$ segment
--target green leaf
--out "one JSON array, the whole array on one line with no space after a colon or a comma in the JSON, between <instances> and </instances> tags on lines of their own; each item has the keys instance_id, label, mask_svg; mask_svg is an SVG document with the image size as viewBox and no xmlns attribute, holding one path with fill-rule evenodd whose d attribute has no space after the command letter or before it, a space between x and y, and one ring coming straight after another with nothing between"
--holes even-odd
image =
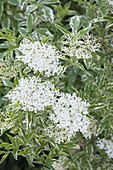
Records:
<instances>
[{"instance_id":1,"label":"green leaf","mask_svg":"<svg viewBox=\"0 0 113 170\"><path fill-rule=\"evenodd\" d=\"M8 79L4 79L2 80L4 85L4 86L13 87L14 87L14 83L13 83Z\"/></svg>"},{"instance_id":2,"label":"green leaf","mask_svg":"<svg viewBox=\"0 0 113 170\"><path fill-rule=\"evenodd\" d=\"M46 43L51 37L52 36L50 36L47 37L40 42Z\"/></svg>"},{"instance_id":3,"label":"green leaf","mask_svg":"<svg viewBox=\"0 0 113 170\"><path fill-rule=\"evenodd\" d=\"M21 21L24 17L25 16L21 13L16 13L14 16L15 19L19 21ZM14 22L14 21L13 20L13 22Z\"/></svg>"},{"instance_id":4,"label":"green leaf","mask_svg":"<svg viewBox=\"0 0 113 170\"><path fill-rule=\"evenodd\" d=\"M11 23L14 31L17 33L18 31L18 21L14 19L13 18L13 22Z\"/></svg>"},{"instance_id":5,"label":"green leaf","mask_svg":"<svg viewBox=\"0 0 113 170\"><path fill-rule=\"evenodd\" d=\"M9 138L12 144L13 148L13 152L12 153L15 159L17 160L18 153L19 149L18 137L13 137L7 134L7 135Z\"/></svg>"},{"instance_id":6,"label":"green leaf","mask_svg":"<svg viewBox=\"0 0 113 170\"><path fill-rule=\"evenodd\" d=\"M29 164L33 167L34 167L33 162L33 158L31 156L32 152L30 155L26 155L26 158Z\"/></svg>"},{"instance_id":7,"label":"green leaf","mask_svg":"<svg viewBox=\"0 0 113 170\"><path fill-rule=\"evenodd\" d=\"M10 152L8 151L6 152L5 153L1 159L0 162L0 164L6 159Z\"/></svg>"},{"instance_id":8,"label":"green leaf","mask_svg":"<svg viewBox=\"0 0 113 170\"><path fill-rule=\"evenodd\" d=\"M15 85L18 85L18 77L15 77L14 80Z\"/></svg>"},{"instance_id":9,"label":"green leaf","mask_svg":"<svg viewBox=\"0 0 113 170\"><path fill-rule=\"evenodd\" d=\"M56 27L64 34L70 34L70 32L61 26L56 24Z\"/></svg>"},{"instance_id":10,"label":"green leaf","mask_svg":"<svg viewBox=\"0 0 113 170\"><path fill-rule=\"evenodd\" d=\"M8 3L12 5L19 5L18 2L18 0L8 0Z\"/></svg>"},{"instance_id":11,"label":"green leaf","mask_svg":"<svg viewBox=\"0 0 113 170\"><path fill-rule=\"evenodd\" d=\"M112 131L113 129L113 118L110 119L109 117L108 124L109 122L109 127L110 127Z\"/></svg>"},{"instance_id":12,"label":"green leaf","mask_svg":"<svg viewBox=\"0 0 113 170\"><path fill-rule=\"evenodd\" d=\"M33 28L33 16L34 15L30 14L27 19L27 27L29 32L31 33Z\"/></svg>"},{"instance_id":13,"label":"green leaf","mask_svg":"<svg viewBox=\"0 0 113 170\"><path fill-rule=\"evenodd\" d=\"M18 44L17 46L15 45L8 48L8 49L4 54L4 56L8 56L6 55L11 54L11 51L12 53L14 49L18 47Z\"/></svg>"},{"instance_id":14,"label":"green leaf","mask_svg":"<svg viewBox=\"0 0 113 170\"><path fill-rule=\"evenodd\" d=\"M87 33L95 27L87 27L83 29L78 32L81 36L82 36Z\"/></svg>"},{"instance_id":15,"label":"green leaf","mask_svg":"<svg viewBox=\"0 0 113 170\"><path fill-rule=\"evenodd\" d=\"M7 150L12 149L11 143L10 145L8 142L4 142L0 144L0 148L5 148Z\"/></svg>"},{"instance_id":16,"label":"green leaf","mask_svg":"<svg viewBox=\"0 0 113 170\"><path fill-rule=\"evenodd\" d=\"M4 43L1 43L0 45L0 49L8 49L9 47L9 45Z\"/></svg>"},{"instance_id":17,"label":"green leaf","mask_svg":"<svg viewBox=\"0 0 113 170\"><path fill-rule=\"evenodd\" d=\"M80 25L80 16L76 16L78 15L71 17L70 23L69 24L72 30L72 32L76 32L74 31L77 30L79 25Z\"/></svg>"},{"instance_id":18,"label":"green leaf","mask_svg":"<svg viewBox=\"0 0 113 170\"><path fill-rule=\"evenodd\" d=\"M24 36L28 34L28 32L26 28L20 27L19 30L20 34L22 34Z\"/></svg>"},{"instance_id":19,"label":"green leaf","mask_svg":"<svg viewBox=\"0 0 113 170\"><path fill-rule=\"evenodd\" d=\"M30 72L31 72L32 69L30 67L26 67L23 71L24 74L26 74Z\"/></svg>"},{"instance_id":20,"label":"green leaf","mask_svg":"<svg viewBox=\"0 0 113 170\"><path fill-rule=\"evenodd\" d=\"M58 0L38 0L38 3L43 4L53 4L60 3L60 1Z\"/></svg>"},{"instance_id":21,"label":"green leaf","mask_svg":"<svg viewBox=\"0 0 113 170\"><path fill-rule=\"evenodd\" d=\"M74 64L74 65L81 69L82 70L83 70L86 75L91 76L92 76L84 67L83 65L77 62L75 63Z\"/></svg>"},{"instance_id":22,"label":"green leaf","mask_svg":"<svg viewBox=\"0 0 113 170\"><path fill-rule=\"evenodd\" d=\"M92 144L88 144L86 147L86 153L90 155L92 155L94 150L94 149Z\"/></svg>"},{"instance_id":23,"label":"green leaf","mask_svg":"<svg viewBox=\"0 0 113 170\"><path fill-rule=\"evenodd\" d=\"M3 12L3 3L0 2L0 18L2 16Z\"/></svg>"},{"instance_id":24,"label":"green leaf","mask_svg":"<svg viewBox=\"0 0 113 170\"><path fill-rule=\"evenodd\" d=\"M10 18L9 17L5 17L2 22L2 27L7 28L11 27L10 26Z\"/></svg>"},{"instance_id":25,"label":"green leaf","mask_svg":"<svg viewBox=\"0 0 113 170\"><path fill-rule=\"evenodd\" d=\"M45 20L43 21L47 21L52 22L54 21L54 17L53 10L49 7L43 6L42 9L42 13L41 18Z\"/></svg>"},{"instance_id":26,"label":"green leaf","mask_svg":"<svg viewBox=\"0 0 113 170\"><path fill-rule=\"evenodd\" d=\"M85 167L86 165L87 170L93 170L92 166L89 160L87 159L84 160Z\"/></svg>"},{"instance_id":27,"label":"green leaf","mask_svg":"<svg viewBox=\"0 0 113 170\"><path fill-rule=\"evenodd\" d=\"M94 104L90 105L89 110L93 110L91 109L95 110L98 110L103 108L106 107L105 103L97 103L99 104Z\"/></svg>"},{"instance_id":28,"label":"green leaf","mask_svg":"<svg viewBox=\"0 0 113 170\"><path fill-rule=\"evenodd\" d=\"M39 28L35 30L37 31L36 32L40 35L43 35L47 37L48 36L52 36L51 32L46 28Z\"/></svg>"},{"instance_id":29,"label":"green leaf","mask_svg":"<svg viewBox=\"0 0 113 170\"><path fill-rule=\"evenodd\" d=\"M0 151L0 155L5 153L5 151Z\"/></svg>"},{"instance_id":30,"label":"green leaf","mask_svg":"<svg viewBox=\"0 0 113 170\"><path fill-rule=\"evenodd\" d=\"M101 123L103 124L100 124L99 128L97 130L97 134L101 134L106 128L106 123Z\"/></svg>"},{"instance_id":31,"label":"green leaf","mask_svg":"<svg viewBox=\"0 0 113 170\"><path fill-rule=\"evenodd\" d=\"M29 112L27 113L26 114L26 121L28 128L27 126L28 129L31 128L32 116L33 115Z\"/></svg>"}]
</instances>

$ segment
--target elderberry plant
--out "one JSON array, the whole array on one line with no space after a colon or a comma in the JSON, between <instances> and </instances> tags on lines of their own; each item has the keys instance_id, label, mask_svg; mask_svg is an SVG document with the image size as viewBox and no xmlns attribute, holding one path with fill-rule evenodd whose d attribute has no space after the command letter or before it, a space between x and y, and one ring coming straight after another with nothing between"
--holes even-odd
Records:
<instances>
[{"instance_id":1,"label":"elderberry plant","mask_svg":"<svg viewBox=\"0 0 113 170\"><path fill-rule=\"evenodd\" d=\"M34 170L36 169L43 170L103 170L101 169L113 170L113 106L112 102L113 98L113 71L112 67L113 61L113 46L112 44L113 34L112 30L113 26L112 22L113 8L112 1L98 0L73 0L66 4L65 0L61 1L49 0L35 0L31 1L27 0L23 1L3 0L0 3L1 12L0 13L1 17L0 24L1 28L0 37L1 41L0 48L0 107L0 154L1 156L0 165L3 170L3 163L9 159L13 160L11 154L18 164L20 158L27 160L29 167L23 167L21 169L16 166L17 170ZM7 19L1 19L8 15ZM12 170L15 167L8 167ZM10 19L11 15L13 19Z\"/></svg>"}]
</instances>

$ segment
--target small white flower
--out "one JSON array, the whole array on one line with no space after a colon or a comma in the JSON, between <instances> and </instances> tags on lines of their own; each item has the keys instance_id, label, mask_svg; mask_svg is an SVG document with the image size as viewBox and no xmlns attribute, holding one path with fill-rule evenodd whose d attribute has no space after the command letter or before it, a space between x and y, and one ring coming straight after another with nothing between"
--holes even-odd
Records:
<instances>
[{"instance_id":1,"label":"small white flower","mask_svg":"<svg viewBox=\"0 0 113 170\"><path fill-rule=\"evenodd\" d=\"M111 5L113 5L113 0L108 0L108 3Z\"/></svg>"},{"instance_id":2,"label":"small white flower","mask_svg":"<svg viewBox=\"0 0 113 170\"><path fill-rule=\"evenodd\" d=\"M53 166L55 170L66 170L66 167L65 169L63 163L61 159L55 161L54 162L52 166Z\"/></svg>"},{"instance_id":3,"label":"small white flower","mask_svg":"<svg viewBox=\"0 0 113 170\"><path fill-rule=\"evenodd\" d=\"M71 56L69 57L74 57L78 59L85 59L92 58L92 54L91 53L96 51L100 48L100 44L98 42L97 44L97 39L91 35L87 34L88 35L83 35L82 37L78 34L76 32L75 36L74 34L66 35L66 39L63 41L62 42L63 45L61 49L63 51L64 55Z\"/></svg>"},{"instance_id":4,"label":"small white flower","mask_svg":"<svg viewBox=\"0 0 113 170\"><path fill-rule=\"evenodd\" d=\"M59 93L59 95L55 104L53 107L54 112L55 113L50 115L50 119L54 121L56 125L60 128L65 129L71 133L71 134L76 135L76 132L80 131L86 139L87 138L91 138L92 131L90 131L91 127L91 122L89 118L87 117L88 111L87 107L89 106L89 103L87 103L80 98L75 95L77 94L72 94Z\"/></svg>"},{"instance_id":5,"label":"small white flower","mask_svg":"<svg viewBox=\"0 0 113 170\"><path fill-rule=\"evenodd\" d=\"M50 126L44 129L45 135L46 135L55 140L56 143L60 144L61 142L70 141L71 137L72 139L73 132L72 134L69 130L68 132L65 128L60 128L57 126L50 125Z\"/></svg>"},{"instance_id":6,"label":"small white flower","mask_svg":"<svg viewBox=\"0 0 113 170\"><path fill-rule=\"evenodd\" d=\"M92 123L88 117L87 118L88 113L88 109L86 108L90 105L86 101L82 101L81 97L77 97L75 93L71 95L71 94L67 93L59 92L59 90L56 90L53 84L49 81L41 82L41 79L34 76L33 77L25 78L21 78L18 85L11 91L7 94L7 96L11 101L14 105L18 102L22 105L21 109L25 111L32 111L36 112L40 110L44 110L45 107L50 106L51 106L53 110L53 114L50 114L49 119L53 121L54 125L58 128L56 128L52 131L50 127L48 129L51 133L48 132L48 134L55 136L58 138L59 143L61 141L70 140L70 138L78 132L80 131L86 139L87 138L91 138L91 135L94 133L92 129Z\"/></svg>"},{"instance_id":7,"label":"small white flower","mask_svg":"<svg viewBox=\"0 0 113 170\"><path fill-rule=\"evenodd\" d=\"M21 78L20 82L19 80L19 85L17 86L11 91L7 94L7 97L12 101L10 102L15 103L20 102L22 105L22 110L27 111L31 111L44 110L45 105L46 106L50 106L53 105L55 101L54 100L55 91L54 86L51 82L47 81L42 83L40 78L33 77L29 77L31 78Z\"/></svg>"},{"instance_id":8,"label":"small white flower","mask_svg":"<svg viewBox=\"0 0 113 170\"><path fill-rule=\"evenodd\" d=\"M29 67L34 70L34 72L35 74L38 70L41 74L42 73L49 77L50 76L55 74L56 73L58 74L62 69L61 65L60 64L59 57L60 59L60 53L56 50L55 46L50 45L41 43L39 41L33 42L30 41L24 38L23 43L21 43L19 48L18 48L23 54L24 55L16 56L17 59L21 59L26 65L27 63Z\"/></svg>"},{"instance_id":9,"label":"small white flower","mask_svg":"<svg viewBox=\"0 0 113 170\"><path fill-rule=\"evenodd\" d=\"M113 140L112 139L110 140L104 139L100 139L99 141L98 139L97 145L99 148L100 149L104 149L107 154L109 158L113 158Z\"/></svg>"}]
</instances>

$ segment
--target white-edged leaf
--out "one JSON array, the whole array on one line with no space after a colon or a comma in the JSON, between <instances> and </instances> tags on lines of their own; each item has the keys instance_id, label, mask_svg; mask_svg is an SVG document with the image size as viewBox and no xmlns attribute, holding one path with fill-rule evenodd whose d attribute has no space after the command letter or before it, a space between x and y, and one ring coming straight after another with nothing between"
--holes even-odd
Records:
<instances>
[{"instance_id":1,"label":"white-edged leaf","mask_svg":"<svg viewBox=\"0 0 113 170\"><path fill-rule=\"evenodd\" d=\"M49 7L44 6L42 9L42 14L41 18L45 20L46 21L53 22L54 21L54 17L53 10Z\"/></svg>"},{"instance_id":2,"label":"white-edged leaf","mask_svg":"<svg viewBox=\"0 0 113 170\"><path fill-rule=\"evenodd\" d=\"M38 3L43 4L53 4L60 3L60 1L58 0L38 0Z\"/></svg>"},{"instance_id":3,"label":"white-edged leaf","mask_svg":"<svg viewBox=\"0 0 113 170\"><path fill-rule=\"evenodd\" d=\"M80 18L77 14L76 16L71 17L70 22L69 24L72 30L72 32L76 32L74 31L77 30L79 25L80 25Z\"/></svg>"},{"instance_id":4,"label":"white-edged leaf","mask_svg":"<svg viewBox=\"0 0 113 170\"><path fill-rule=\"evenodd\" d=\"M61 26L56 24L56 27L64 34L70 34L70 32Z\"/></svg>"},{"instance_id":5,"label":"white-edged leaf","mask_svg":"<svg viewBox=\"0 0 113 170\"><path fill-rule=\"evenodd\" d=\"M27 19L27 27L29 32L31 33L33 28L33 16L34 15L30 14Z\"/></svg>"}]
</instances>

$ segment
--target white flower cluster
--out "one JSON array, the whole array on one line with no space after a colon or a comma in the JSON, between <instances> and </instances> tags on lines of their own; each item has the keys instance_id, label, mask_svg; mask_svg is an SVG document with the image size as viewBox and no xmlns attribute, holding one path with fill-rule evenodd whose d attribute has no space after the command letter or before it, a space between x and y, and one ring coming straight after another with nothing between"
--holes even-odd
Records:
<instances>
[{"instance_id":1,"label":"white flower cluster","mask_svg":"<svg viewBox=\"0 0 113 170\"><path fill-rule=\"evenodd\" d=\"M57 126L50 125L50 126L44 129L45 133L46 136L50 136L49 137L54 139L56 143L60 144L61 142L70 141L71 137L72 139L73 133L68 130L67 130L64 128L60 128Z\"/></svg>"},{"instance_id":2,"label":"white flower cluster","mask_svg":"<svg viewBox=\"0 0 113 170\"><path fill-rule=\"evenodd\" d=\"M23 43L21 43L18 49L22 52L23 55L17 56L16 57L17 59L21 59L26 65L27 63L29 67L34 70L34 72L35 74L38 70L41 74L42 73L49 77L50 76L55 74L56 73L58 74L62 69L59 59L60 57L60 52L57 51L55 47L55 46L50 45L41 43L39 41L33 42L30 41L24 38Z\"/></svg>"},{"instance_id":3,"label":"white flower cluster","mask_svg":"<svg viewBox=\"0 0 113 170\"><path fill-rule=\"evenodd\" d=\"M50 114L49 119L54 123L54 127L49 125L46 131L46 135L53 137L56 141L58 143L68 140L70 140L72 136L76 135L77 132L81 132L85 138L91 138L91 135L95 133L95 131L93 127L94 125L88 117L88 109L89 103L82 101L83 100L75 95L77 94L67 94L60 92L56 90L54 85L50 81L46 81L42 82L41 78L33 76L28 78L21 78L18 85L11 91L7 95L13 104L20 103L22 107L20 108L25 111L32 111L36 112L42 110L44 110L46 106L51 106L53 110L53 114ZM44 74L49 77L50 76L60 72L62 68L59 61L60 55L54 46L49 45L38 42L32 42L26 39L25 38L22 44L21 42L19 49L24 55L16 56L16 58L21 59L24 63L28 64L30 68L34 69L34 73L37 71ZM62 42L64 43L63 52L64 50L65 54L71 56L75 56L78 58L91 58L91 51L95 52L99 46L94 38L90 36L83 36L81 40L79 36L71 35L67 37L67 41Z\"/></svg>"},{"instance_id":4,"label":"white flower cluster","mask_svg":"<svg viewBox=\"0 0 113 170\"><path fill-rule=\"evenodd\" d=\"M68 94L63 93L58 90L56 90L53 84L49 81L41 82L41 79L34 76L27 78L23 78L19 81L19 85L17 86L11 91L7 94L7 96L11 101L14 104L18 102L21 103L22 107L21 109L25 111L32 111L36 112L39 110L43 110L47 106L52 106L54 113L51 114L49 118L54 122L57 127L54 136L56 135L57 140L60 141L68 140L73 136L71 135L76 135L76 132L80 131L84 136L86 138L90 138L92 134L91 126L91 122L89 118L87 117L88 111L87 107L89 106L89 103L87 103L80 98L76 96L76 94ZM54 132L51 130L52 128L47 129L51 132L50 136L52 136ZM60 134L61 135L63 136L61 138Z\"/></svg>"},{"instance_id":5,"label":"white flower cluster","mask_svg":"<svg viewBox=\"0 0 113 170\"><path fill-rule=\"evenodd\" d=\"M83 134L85 138L89 137L89 138L91 137L91 133L89 129L90 129L91 123L90 119L87 117L88 111L87 107L89 106L89 103L85 103L87 102L81 100L81 98L77 97L76 94L72 94L59 93L59 95L57 101L53 107L53 109L55 113L50 115L50 119L54 121L60 129L61 128L66 129L68 131L72 134L74 135L79 131Z\"/></svg>"},{"instance_id":6,"label":"white flower cluster","mask_svg":"<svg viewBox=\"0 0 113 170\"><path fill-rule=\"evenodd\" d=\"M53 166L55 170L66 170L62 164L62 160L58 160L56 161L51 165Z\"/></svg>"},{"instance_id":7,"label":"white flower cluster","mask_svg":"<svg viewBox=\"0 0 113 170\"><path fill-rule=\"evenodd\" d=\"M113 5L113 0L108 0L108 3L111 5Z\"/></svg>"},{"instance_id":8,"label":"white flower cluster","mask_svg":"<svg viewBox=\"0 0 113 170\"><path fill-rule=\"evenodd\" d=\"M15 103L20 102L22 105L22 110L27 111L31 111L44 110L45 105L46 106L49 106L54 105L54 97L56 90L55 92L54 86L51 82L47 81L42 83L40 78L32 77L28 78L30 79L26 78L21 78L20 82L19 80L19 85L15 87L13 91L10 91L7 95L7 97L12 101L10 102Z\"/></svg>"},{"instance_id":9,"label":"white flower cluster","mask_svg":"<svg viewBox=\"0 0 113 170\"><path fill-rule=\"evenodd\" d=\"M72 57L76 57L78 59L87 59L92 57L92 54L91 53L96 51L100 48L100 44L98 42L97 44L97 39L91 35L87 34L88 35L83 35L82 37L78 34L76 32L75 36L74 34L66 35L66 39L62 42L63 44L62 48L61 48L64 54L64 55Z\"/></svg>"},{"instance_id":10,"label":"white flower cluster","mask_svg":"<svg viewBox=\"0 0 113 170\"><path fill-rule=\"evenodd\" d=\"M97 145L99 148L100 149L104 149L107 154L109 158L113 158L113 139L111 140L104 139L100 139L97 143Z\"/></svg>"},{"instance_id":11,"label":"white flower cluster","mask_svg":"<svg viewBox=\"0 0 113 170\"><path fill-rule=\"evenodd\" d=\"M16 77L19 71L20 66L19 66L18 62L17 64L16 62L9 65L7 64L9 63L4 62L0 62L0 79L3 78L1 79L7 78L11 78Z\"/></svg>"}]
</instances>

